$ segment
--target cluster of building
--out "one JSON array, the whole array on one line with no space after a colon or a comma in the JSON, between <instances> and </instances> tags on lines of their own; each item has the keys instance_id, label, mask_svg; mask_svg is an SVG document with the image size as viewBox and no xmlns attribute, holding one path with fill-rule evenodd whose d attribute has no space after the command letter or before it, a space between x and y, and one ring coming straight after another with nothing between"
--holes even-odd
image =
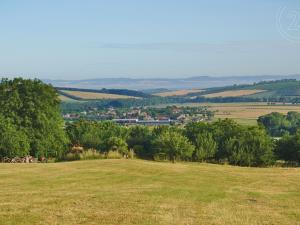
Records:
<instances>
[{"instance_id":1,"label":"cluster of building","mask_svg":"<svg viewBox=\"0 0 300 225\"><path fill-rule=\"evenodd\" d=\"M130 119L113 119L113 121L119 124L128 125L147 125L151 126L162 125L170 125L172 123L176 123L179 121L169 119L163 120L148 120Z\"/></svg>"},{"instance_id":2,"label":"cluster of building","mask_svg":"<svg viewBox=\"0 0 300 225\"><path fill-rule=\"evenodd\" d=\"M68 113L63 115L64 119L69 121L76 120L81 118L85 119L98 121L111 120L119 124L129 125L132 124L148 125L152 126L159 125L180 124L184 124L192 121L195 122L199 121L210 120L210 111L200 108L182 108L173 106L175 107L163 108L161 109L144 107L124 109L115 109L111 107L106 109L102 110L93 109L87 112L85 111L78 113Z\"/></svg>"}]
</instances>

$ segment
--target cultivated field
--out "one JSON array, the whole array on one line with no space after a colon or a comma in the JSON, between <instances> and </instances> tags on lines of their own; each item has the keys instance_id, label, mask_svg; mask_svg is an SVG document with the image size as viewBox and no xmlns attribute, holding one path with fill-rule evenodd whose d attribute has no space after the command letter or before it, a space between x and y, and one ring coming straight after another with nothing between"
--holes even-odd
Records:
<instances>
[{"instance_id":1,"label":"cultivated field","mask_svg":"<svg viewBox=\"0 0 300 225\"><path fill-rule=\"evenodd\" d=\"M259 116L265 115L274 112L278 112L284 114L285 114L290 111L293 111L300 112L300 106L287 104L288 105L270 105L257 103L251 104L245 104L241 103L235 104L229 104L231 103L225 104L226 103L222 104L209 104L209 108L214 111L216 111L215 116L216 118L220 118L222 119L226 118L230 118L235 120L241 123L248 124L256 124L256 122Z\"/></svg>"},{"instance_id":2,"label":"cultivated field","mask_svg":"<svg viewBox=\"0 0 300 225\"><path fill-rule=\"evenodd\" d=\"M94 160L74 162L50 164L0 164L0 200L0 225L7 225L48 225L99 224L103 225L114 224L143 224L147 225L158 224L178 225L182 224L229 225L300 225L300 168L285 169L281 168L245 168L217 165L190 163L180 163L174 164L135 160Z\"/></svg>"},{"instance_id":3,"label":"cultivated field","mask_svg":"<svg viewBox=\"0 0 300 225\"><path fill-rule=\"evenodd\" d=\"M207 106L210 110L215 111L215 119L222 119L229 118L243 124L253 125L257 124L257 120L259 116L265 115L274 112L278 112L284 114L290 111L295 111L300 113L300 105L285 104L269 105L266 103L190 103L186 104L175 104L181 106L194 106L192 107L201 106ZM160 105L160 107L167 106L166 105Z\"/></svg>"},{"instance_id":4,"label":"cultivated field","mask_svg":"<svg viewBox=\"0 0 300 225\"><path fill-rule=\"evenodd\" d=\"M181 90L171 91L158 93L152 94L154 95L162 97L177 96L182 96L193 93L198 93L202 92L202 90L196 89L192 89L188 90Z\"/></svg>"},{"instance_id":5,"label":"cultivated field","mask_svg":"<svg viewBox=\"0 0 300 225\"><path fill-rule=\"evenodd\" d=\"M85 99L94 99L92 100L99 99L122 99L137 98L137 97L122 95L112 94L102 93L90 92L72 91L61 91L63 92L70 95L80 98L84 100Z\"/></svg>"},{"instance_id":6,"label":"cultivated field","mask_svg":"<svg viewBox=\"0 0 300 225\"><path fill-rule=\"evenodd\" d=\"M73 101L77 101L74 99L72 99L68 97L63 95L59 95L59 99L64 102Z\"/></svg>"},{"instance_id":7,"label":"cultivated field","mask_svg":"<svg viewBox=\"0 0 300 225\"><path fill-rule=\"evenodd\" d=\"M235 97L244 96L260 93L265 91L263 90L235 90L231 91L226 91L215 93L203 95L203 96L208 98L221 97Z\"/></svg>"}]
</instances>

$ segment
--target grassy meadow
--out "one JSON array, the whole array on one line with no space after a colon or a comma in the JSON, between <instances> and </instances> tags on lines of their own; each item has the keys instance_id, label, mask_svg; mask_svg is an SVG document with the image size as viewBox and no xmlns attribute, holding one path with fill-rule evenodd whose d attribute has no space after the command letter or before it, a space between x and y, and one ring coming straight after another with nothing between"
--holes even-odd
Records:
<instances>
[{"instance_id":1,"label":"grassy meadow","mask_svg":"<svg viewBox=\"0 0 300 225\"><path fill-rule=\"evenodd\" d=\"M219 165L190 163L178 163L174 164L137 160L103 160L81 161L64 163L34 164L0 164L0 190L1 194L0 225L62 224L67 225L76 224L163 224L169 224L242 225L300 225L300 168L245 168Z\"/></svg>"}]
</instances>

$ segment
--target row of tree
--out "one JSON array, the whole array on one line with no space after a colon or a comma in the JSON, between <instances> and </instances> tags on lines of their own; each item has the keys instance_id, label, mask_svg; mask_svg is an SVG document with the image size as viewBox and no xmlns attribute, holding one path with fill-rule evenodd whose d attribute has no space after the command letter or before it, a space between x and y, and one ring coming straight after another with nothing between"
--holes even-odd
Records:
<instances>
[{"instance_id":1,"label":"row of tree","mask_svg":"<svg viewBox=\"0 0 300 225\"><path fill-rule=\"evenodd\" d=\"M145 126L137 126L125 127L109 122L94 122L81 120L67 125L66 131L72 144L77 146L81 146L87 149L91 148L102 152L106 152L112 150L118 151L123 154L127 154L129 149L133 149L137 157L144 159L166 159L174 162L178 160L182 161L215 162L213 163L226 162L233 165L248 166L268 166L273 164L276 160L280 159L293 162L300 162L300 143L300 132L295 136L290 136L278 141L272 139L267 133L264 128L257 126L242 126L231 120L227 119L211 123L196 122L190 123L184 127L166 126L160 126L152 128Z\"/></svg>"}]
</instances>

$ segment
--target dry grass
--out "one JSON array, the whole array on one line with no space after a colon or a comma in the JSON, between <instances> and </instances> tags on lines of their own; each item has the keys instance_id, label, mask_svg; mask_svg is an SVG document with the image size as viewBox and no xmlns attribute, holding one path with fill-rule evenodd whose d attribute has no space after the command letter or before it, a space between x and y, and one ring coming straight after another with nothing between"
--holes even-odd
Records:
<instances>
[{"instance_id":1,"label":"dry grass","mask_svg":"<svg viewBox=\"0 0 300 225\"><path fill-rule=\"evenodd\" d=\"M90 92L72 91L63 91L63 92L82 99L124 99L137 98L137 97L122 95L112 94L100 93Z\"/></svg>"},{"instance_id":2,"label":"dry grass","mask_svg":"<svg viewBox=\"0 0 300 225\"><path fill-rule=\"evenodd\" d=\"M234 97L245 96L254 94L262 92L264 92L264 90L235 90L233 91L226 91L215 93L204 95L204 96L208 98L221 97Z\"/></svg>"},{"instance_id":3,"label":"dry grass","mask_svg":"<svg viewBox=\"0 0 300 225\"><path fill-rule=\"evenodd\" d=\"M162 224L179 225L183 224L194 225L202 224L213 225L300 225L300 169L292 169L270 168L266 169L252 168L243 168L227 166L191 163L181 164L162 163L122 159L124 160L104 160L82 161L67 163L45 164L0 164L0 187L0 225L34 225L41 224L46 225L97 224L136 224L141 225Z\"/></svg>"},{"instance_id":4,"label":"dry grass","mask_svg":"<svg viewBox=\"0 0 300 225\"><path fill-rule=\"evenodd\" d=\"M155 93L154 95L162 97L177 96L182 96L193 93L198 93L202 92L202 90L196 89L193 89L189 90L181 90L171 91L159 93Z\"/></svg>"}]
</instances>

